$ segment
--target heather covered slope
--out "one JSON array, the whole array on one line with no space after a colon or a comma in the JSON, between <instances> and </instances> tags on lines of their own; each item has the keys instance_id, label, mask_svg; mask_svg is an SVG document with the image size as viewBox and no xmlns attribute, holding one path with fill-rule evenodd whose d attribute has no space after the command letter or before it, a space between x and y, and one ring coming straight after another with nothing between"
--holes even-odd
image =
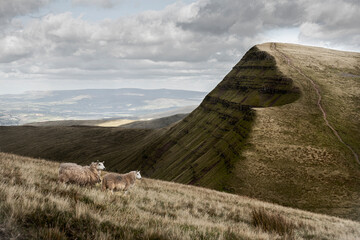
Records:
<instances>
[{"instance_id":1,"label":"heather covered slope","mask_svg":"<svg viewBox=\"0 0 360 240\"><path fill-rule=\"evenodd\" d=\"M360 235L360 223L352 221L283 207L249 198L202 188L146 178L136 182L135 186L126 195L101 192L99 185L92 188L73 185L57 184L58 163L37 159L26 158L15 155L0 153L0 232L0 239L97 239L102 240L115 239L261 239L357 239Z\"/></svg>"}]
</instances>

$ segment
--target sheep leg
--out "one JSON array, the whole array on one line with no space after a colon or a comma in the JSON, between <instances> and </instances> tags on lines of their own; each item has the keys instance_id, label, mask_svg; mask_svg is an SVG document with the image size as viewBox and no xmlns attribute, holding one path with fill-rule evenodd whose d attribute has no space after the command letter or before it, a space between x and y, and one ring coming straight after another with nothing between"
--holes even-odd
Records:
<instances>
[{"instance_id":1,"label":"sheep leg","mask_svg":"<svg viewBox=\"0 0 360 240\"><path fill-rule=\"evenodd\" d=\"M103 181L101 188L102 191L104 191L108 188L106 188L106 185Z\"/></svg>"},{"instance_id":2,"label":"sheep leg","mask_svg":"<svg viewBox=\"0 0 360 240\"><path fill-rule=\"evenodd\" d=\"M124 195L126 195L128 191L131 187L131 185L130 184L126 184L123 190L124 190Z\"/></svg>"}]
</instances>

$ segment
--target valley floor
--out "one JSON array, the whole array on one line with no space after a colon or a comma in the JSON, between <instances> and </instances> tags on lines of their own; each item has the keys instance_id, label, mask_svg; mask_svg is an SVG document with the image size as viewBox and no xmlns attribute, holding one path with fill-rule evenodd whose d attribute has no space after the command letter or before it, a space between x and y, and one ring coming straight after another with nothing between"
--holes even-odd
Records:
<instances>
[{"instance_id":1,"label":"valley floor","mask_svg":"<svg viewBox=\"0 0 360 240\"><path fill-rule=\"evenodd\" d=\"M0 239L164 239L360 239L360 223L353 221L283 207L240 196L197 187L145 178L137 182L133 189L126 195L119 193L112 195L106 192L101 192L99 185L92 188L73 185L57 184L58 163L37 159L28 158L0 152Z\"/></svg>"}]
</instances>

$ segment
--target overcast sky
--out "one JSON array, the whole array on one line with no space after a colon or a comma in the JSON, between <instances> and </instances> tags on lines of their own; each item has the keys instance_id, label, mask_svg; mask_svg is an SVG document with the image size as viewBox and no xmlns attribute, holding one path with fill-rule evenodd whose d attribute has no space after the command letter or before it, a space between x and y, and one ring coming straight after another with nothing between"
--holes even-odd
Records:
<instances>
[{"instance_id":1,"label":"overcast sky","mask_svg":"<svg viewBox=\"0 0 360 240\"><path fill-rule=\"evenodd\" d=\"M360 51L360 0L326 0L322 1L306 0L182 0L56 0L0 0L0 94L15 93L31 90L40 90L137 87L142 88L165 88L209 91L216 86L249 48L255 44L271 41L288 42L319 46L351 51Z\"/></svg>"}]
</instances>

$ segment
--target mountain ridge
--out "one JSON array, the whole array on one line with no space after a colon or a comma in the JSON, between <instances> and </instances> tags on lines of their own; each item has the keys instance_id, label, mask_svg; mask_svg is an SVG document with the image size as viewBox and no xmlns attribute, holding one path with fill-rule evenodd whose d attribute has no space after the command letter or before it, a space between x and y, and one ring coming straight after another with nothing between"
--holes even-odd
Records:
<instances>
[{"instance_id":1,"label":"mountain ridge","mask_svg":"<svg viewBox=\"0 0 360 240\"><path fill-rule=\"evenodd\" d=\"M359 195L359 167L350 151L341 143L326 125L321 112L317 106L318 97L311 83L297 72L297 70L289 67L286 60L277 52L271 49L271 44L262 44L261 48L269 52L277 58L277 65L284 74L292 78L304 95L292 104L271 108L256 109L256 118L253 130L249 140L250 147L245 150L243 154L245 161L238 162L235 172L234 182L242 182L242 185L233 185L237 192L261 199L266 199L289 206L336 215L346 215L359 220L358 204L355 200ZM290 56L293 63L314 80L321 92L323 106L328 114L328 119L341 134L345 141L351 144L354 149L359 149L359 127L357 103L360 99L356 93L360 91L359 82L353 78L343 77L344 73L360 74L358 66L360 54L337 51L327 49L290 44L284 44L276 43L278 49Z\"/></svg>"},{"instance_id":2,"label":"mountain ridge","mask_svg":"<svg viewBox=\"0 0 360 240\"><path fill-rule=\"evenodd\" d=\"M231 192L306 210L360 220L360 205L356 199L360 199L360 168L349 149L339 141L330 128L325 124L322 113L318 107L318 96L312 84L294 68L290 67L285 59L277 49L290 58L293 64L314 81L322 96L321 104L327 114L327 119L345 142L358 152L360 148L360 120L359 102L360 82L356 76L360 76L360 54L298 45L276 43L276 50L271 47L271 42L254 46L192 113L175 125L166 128L154 130L128 130L124 132L118 129L102 130L88 127L80 130L76 128L0 128L0 146L2 150L60 161L75 161L86 163L97 158L107 162L110 170L121 172L139 168L147 176ZM37 144L33 139L42 139L47 143ZM51 133L56 141L45 136ZM61 146L62 154L56 155L60 150L56 145ZM22 130L25 134L19 139ZM76 143L70 143L75 138Z\"/></svg>"}]
</instances>

